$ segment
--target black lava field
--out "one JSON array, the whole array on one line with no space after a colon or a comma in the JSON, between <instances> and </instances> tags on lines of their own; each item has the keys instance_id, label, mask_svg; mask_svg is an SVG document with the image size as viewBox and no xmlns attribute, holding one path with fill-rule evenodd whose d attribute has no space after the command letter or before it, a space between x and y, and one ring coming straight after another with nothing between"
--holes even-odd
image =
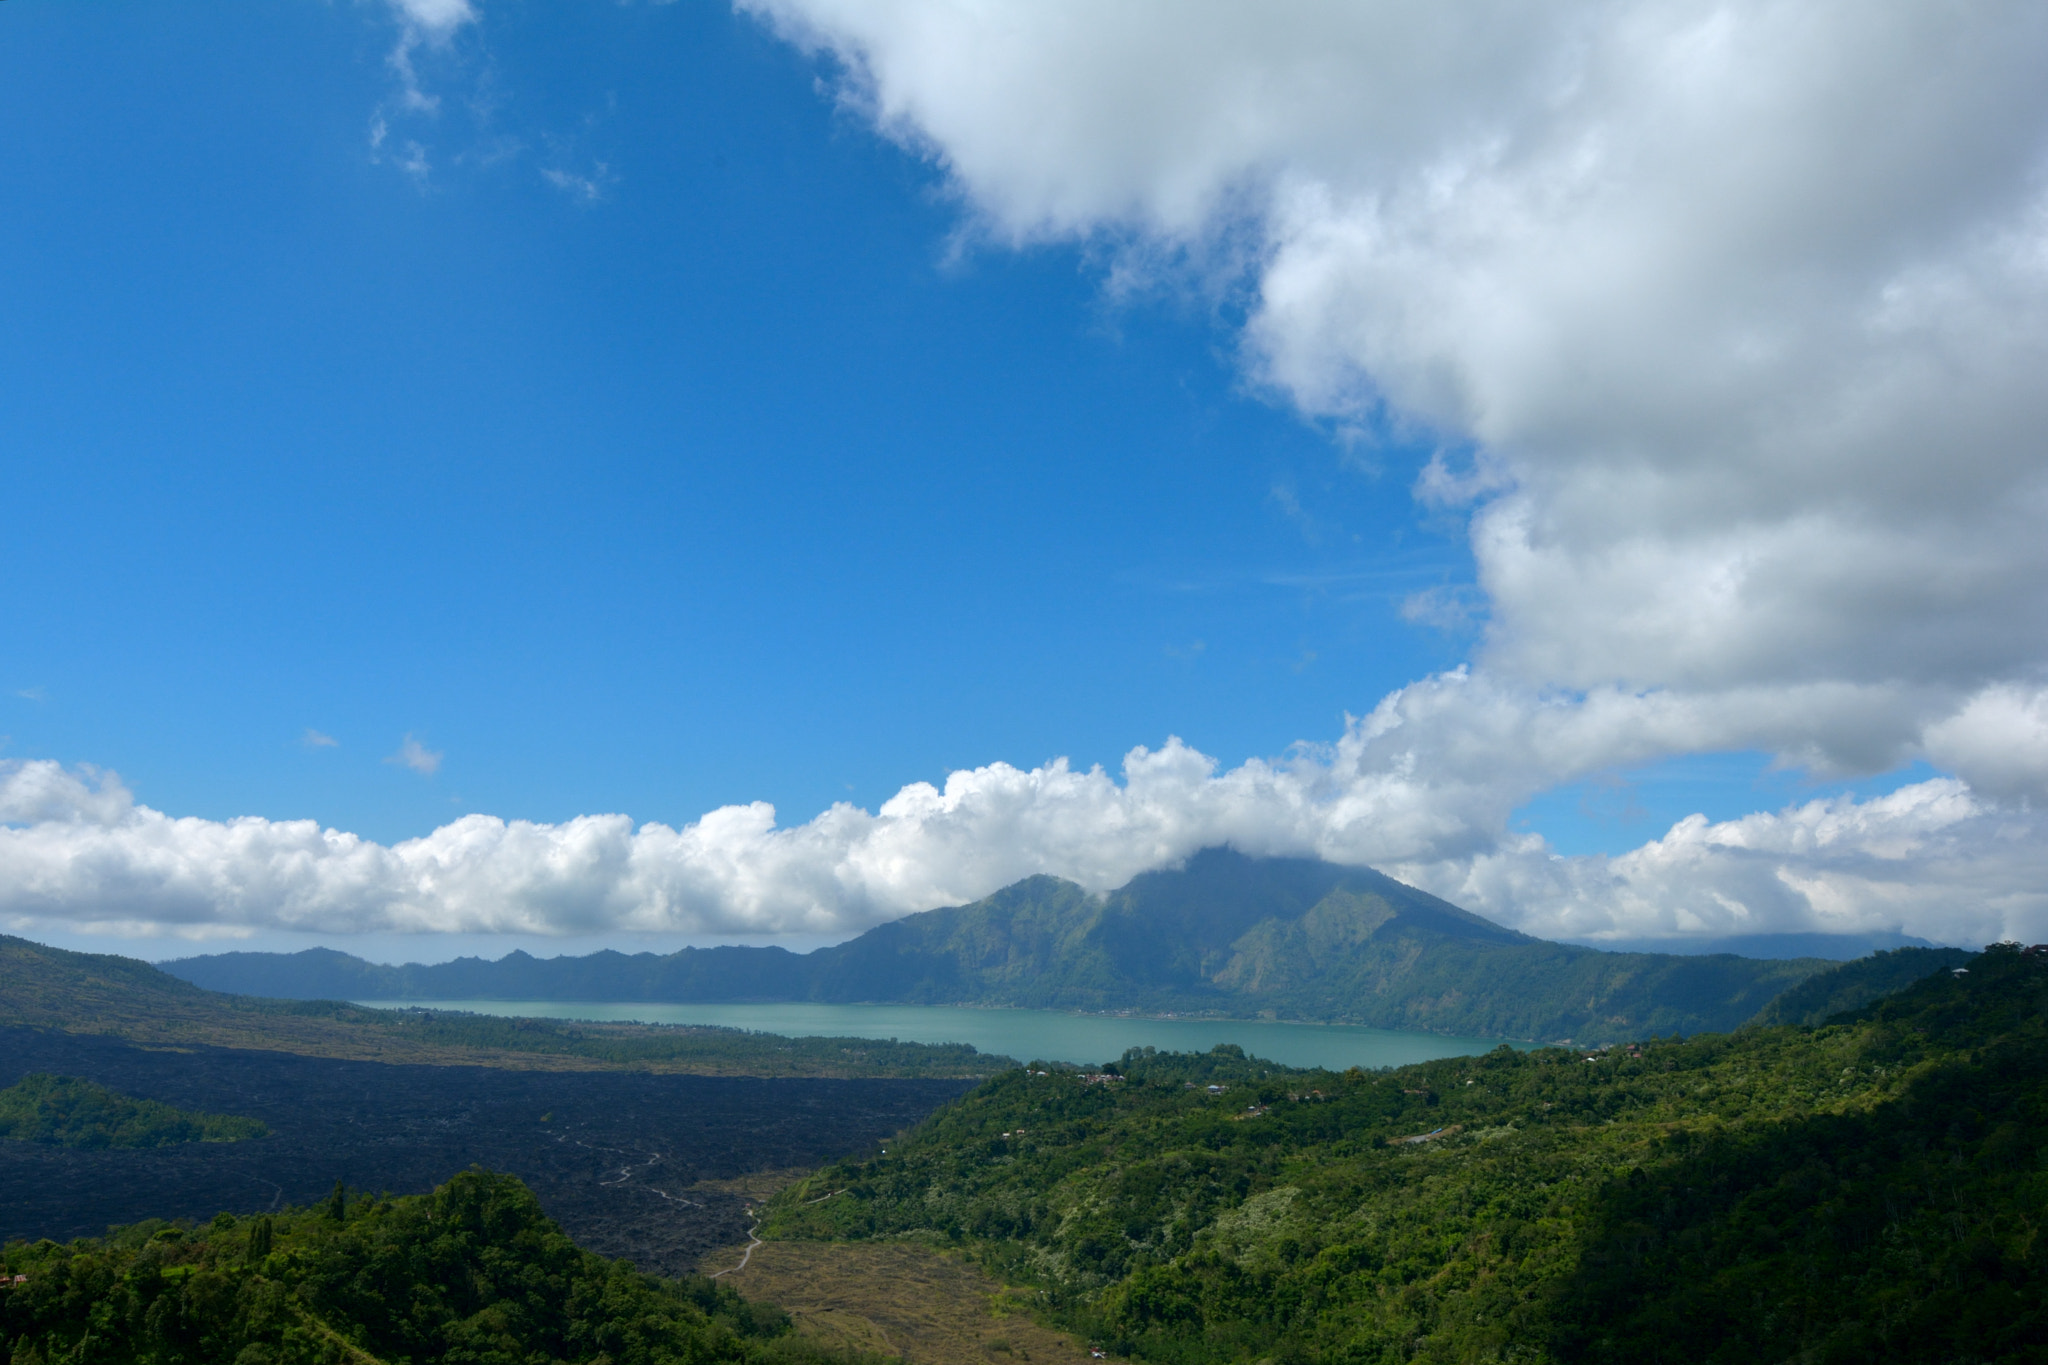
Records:
<instances>
[{"instance_id":1,"label":"black lava field","mask_svg":"<svg viewBox=\"0 0 2048 1365\"><path fill-rule=\"evenodd\" d=\"M579 1244L662 1275L684 1274L707 1250L745 1240L745 1200L736 1193L696 1188L759 1171L814 1166L860 1151L913 1124L974 1084L965 1080L744 1078L624 1072L565 1072L381 1064L237 1049L148 1050L114 1039L25 1028L0 1028L0 1088L33 1071L69 1075L192 1111L255 1116L272 1129L265 1139L136 1150L77 1150L17 1141L0 1141L0 1240L81 1237L149 1217L204 1220L223 1210L244 1214L313 1203L342 1179L351 1189L398 1194L425 1191L472 1164L518 1175Z\"/></svg>"}]
</instances>

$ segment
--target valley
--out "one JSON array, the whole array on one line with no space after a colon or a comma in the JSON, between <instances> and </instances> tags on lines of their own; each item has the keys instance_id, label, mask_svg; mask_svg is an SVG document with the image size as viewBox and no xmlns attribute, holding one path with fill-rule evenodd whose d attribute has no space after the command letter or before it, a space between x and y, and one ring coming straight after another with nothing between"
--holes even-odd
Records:
<instances>
[{"instance_id":1,"label":"valley","mask_svg":"<svg viewBox=\"0 0 2048 1365\"><path fill-rule=\"evenodd\" d=\"M629 1071L551 1071L472 1066L398 1065L233 1048L146 1049L118 1039L37 1029L0 1028L7 1083L30 1071L78 1077L129 1095L186 1109L258 1119L270 1132L257 1139L143 1149L84 1150L34 1142L0 1140L0 1240L85 1237L146 1218L206 1220L218 1213L253 1214L316 1203L340 1180L352 1189L399 1194L422 1193L473 1164L519 1176L580 1245L666 1276L685 1274L705 1252L744 1239L749 1174L818 1165L861 1151L920 1120L972 1084L957 1080L714 1077Z\"/></svg>"},{"instance_id":2,"label":"valley","mask_svg":"<svg viewBox=\"0 0 2048 1365\"><path fill-rule=\"evenodd\" d=\"M2044 1273L2029 1233L2042 1204L2044 951L1902 948L1842 964L1675 958L1628 987L1673 1018L1672 982L1717 981L1726 1029L1600 1045L1477 1048L1423 1033L1440 1051L1395 1069L1289 1067L1226 1042L1202 1052L1132 1046L1114 1061L1026 1066L967 1045L356 1007L220 994L132 961L0 939L0 1082L48 1076L14 1091L16 1140L0 1141L0 1237L23 1264L69 1266L170 1242L213 1266L269 1217L313 1247L355 1246L317 1211L362 1206L380 1236L412 1235L414 1210L469 1185L530 1207L584 1254L622 1259L768 1335L741 1353L958 1365L1076 1360L1095 1347L1156 1365L1399 1359L1605 1361L1863 1357L1902 1341L1930 1360L1962 1339L2031 1342L2048 1330L2025 1306ZM1398 949L1406 964L1370 1002L1493 963L1486 992L1458 1005L1470 1016L1548 1008L1623 957L1528 941L1440 903L1399 902L1319 866L1224 859L1201 862L1171 903L1092 901L1076 937L1037 954L1022 983L1053 967L1141 999L1144 974L1171 983L1182 956L1239 928L1223 977L1259 942L1350 933L1358 954L1310 961L1324 984ZM1028 945L1045 925L1028 896L950 913L907 932ZM1949 1290L1910 1301L1888 1291L1909 1262L1937 1267ZM1714 1352L1659 1355L1677 1320L1710 1324ZM1132 937L1170 912L1185 933L1173 948ZM282 1268L249 1252L230 1275L250 1284ZM103 1250L47 1248L128 1224ZM934 957L905 950L897 968L925 972Z\"/></svg>"},{"instance_id":3,"label":"valley","mask_svg":"<svg viewBox=\"0 0 2048 1365\"><path fill-rule=\"evenodd\" d=\"M1031 876L972 904L908 914L835 946L800 955L777 947L685 948L667 955L606 953L542 959L518 952L492 963L471 957L434 965L381 966L323 948L296 954L232 953L166 962L165 972L213 990L302 999L896 1003L1307 1021L1456 1036L1586 1044L1735 1028L1785 990L1834 965L1826 960L1609 952L1529 937L1367 868L1296 858L1251 857L1227 848L1209 848L1174 869L1145 873L1101 897L1056 876Z\"/></svg>"}]
</instances>

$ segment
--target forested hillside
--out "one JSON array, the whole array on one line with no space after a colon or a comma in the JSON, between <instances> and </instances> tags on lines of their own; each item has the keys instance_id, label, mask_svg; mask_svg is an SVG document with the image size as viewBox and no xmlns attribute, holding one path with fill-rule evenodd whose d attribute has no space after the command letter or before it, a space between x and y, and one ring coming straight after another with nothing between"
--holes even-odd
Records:
<instances>
[{"instance_id":1,"label":"forested hillside","mask_svg":"<svg viewBox=\"0 0 2048 1365\"><path fill-rule=\"evenodd\" d=\"M0 1023L115 1036L156 1047L222 1046L384 1062L571 1070L620 1067L726 1075L976 1077L1012 1062L963 1044L932 1045L850 1037L790 1037L718 1027L571 1022L486 1016L450 1011L368 1009L333 1000L266 999L204 990L140 961L109 955L75 953L0 934Z\"/></svg>"},{"instance_id":2,"label":"forested hillside","mask_svg":"<svg viewBox=\"0 0 2048 1365\"><path fill-rule=\"evenodd\" d=\"M1054 1318L1146 1362L1482 1360L1657 1362L2041 1360L2048 1351L2048 1242L2048 955L1994 949L1819 1029L1785 1026L1595 1050L1498 1051L1377 1074L1288 1071L1223 1049L1205 1056L1127 1054L1113 1076L1024 1069L993 1079L875 1159L832 1167L778 1200L771 1237L930 1236L965 1246L1015 1280L1035 1285Z\"/></svg>"},{"instance_id":3,"label":"forested hillside","mask_svg":"<svg viewBox=\"0 0 2048 1365\"><path fill-rule=\"evenodd\" d=\"M1304 859L1256 858L1216 848L1192 857L1184 868L1142 875L1100 899L1053 877L1032 877L974 905L906 917L842 946L816 970L823 995L843 999L865 982L883 998L935 1003L951 999L1050 1008L1253 1014L1485 1037L1588 1042L1735 1027L1788 987L1834 964L1805 959L1785 961L1611 953L1527 937L1374 871Z\"/></svg>"},{"instance_id":4,"label":"forested hillside","mask_svg":"<svg viewBox=\"0 0 2048 1365\"><path fill-rule=\"evenodd\" d=\"M1144 874L1103 897L1050 875L1030 877L973 904L906 916L843 944L801 956L776 948L685 949L670 955L604 953L542 960L517 952L493 964L470 958L431 966L377 966L325 949L292 955L230 954L166 963L166 970L217 990L355 999L698 1001L788 1000L984 1005L1315 1020L1471 1036L1582 1043L1735 1028L1784 990L1833 965L1829 961L1606 952L1530 938L1366 868L1211 849L1193 856L1183 868Z\"/></svg>"},{"instance_id":5,"label":"forested hillside","mask_svg":"<svg viewBox=\"0 0 2048 1365\"><path fill-rule=\"evenodd\" d=\"M340 1363L461 1361L468 1365L530 1365L534 1362L589 1362L593 1365L807 1365L833 1358L788 1333L788 1319L706 1281L661 1282L575 1247L516 1179L470 1170L427 1195L393 1199L346 1198L340 1190L319 1209L244 1219L223 1215L195 1229L152 1223L121 1229L102 1241L11 1243L0 1256L10 1283L0 1286L0 1341L14 1365L78 1361L149 1361L164 1365L333 1365Z\"/></svg>"},{"instance_id":6,"label":"forested hillside","mask_svg":"<svg viewBox=\"0 0 2048 1365\"><path fill-rule=\"evenodd\" d=\"M84 1149L162 1147L191 1142L230 1142L259 1138L269 1133L266 1124L246 1117L185 1112L158 1101L134 1098L80 1078L35 1072L0 1092L0 1138Z\"/></svg>"},{"instance_id":7,"label":"forested hillside","mask_svg":"<svg viewBox=\"0 0 2048 1365\"><path fill-rule=\"evenodd\" d=\"M169 961L160 965L165 972L211 990L286 999L372 1000L574 1000L636 1002L681 1001L729 1002L803 997L804 957L779 947L688 948L664 955L604 950L586 955L539 958L518 949L493 962L471 956L437 964L380 965L329 948L312 948L293 953L231 952Z\"/></svg>"},{"instance_id":8,"label":"forested hillside","mask_svg":"<svg viewBox=\"0 0 2048 1365\"><path fill-rule=\"evenodd\" d=\"M1897 992L1939 970L1964 967L1974 955L1962 949L1906 947L1871 954L1810 977L1766 1004L1751 1023L1761 1026L1781 1024L1819 1025L1836 1015L1853 1010Z\"/></svg>"}]
</instances>

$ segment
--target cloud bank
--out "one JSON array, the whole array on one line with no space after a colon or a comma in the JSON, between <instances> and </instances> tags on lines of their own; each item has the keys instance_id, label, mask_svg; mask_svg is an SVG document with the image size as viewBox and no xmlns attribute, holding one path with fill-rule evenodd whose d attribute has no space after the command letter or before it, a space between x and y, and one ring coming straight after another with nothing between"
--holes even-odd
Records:
<instances>
[{"instance_id":1,"label":"cloud bank","mask_svg":"<svg viewBox=\"0 0 2048 1365\"><path fill-rule=\"evenodd\" d=\"M220 937L264 931L845 936L909 912L971 900L1027 875L1049 871L1102 891L1210 845L1374 865L1534 934L1586 938L1899 930L1950 941L2048 937L2048 828L2030 808L1990 803L1955 779L1935 779L1868 802L1834 799L1714 825L1696 816L1627 856L1557 859L1536 839L1485 837L1476 824L1505 821L1503 786L1479 771L1500 753L1433 728L1427 702L1402 693L1351 727L1335 745L1228 769L1178 741L1128 754L1121 777L1056 763L1026 771L998 763L905 788L873 814L842 803L801 826L781 827L766 803L721 808L680 829L603 814L547 825L471 814L420 838L387 847L307 821L177 819L136 803L114 775L38 761L0 765L0 923L20 934L51 928L132 936ZM1559 709L1560 730L1497 735L1523 747L1532 774L1546 745L1571 743L1574 710ZM1476 685L1454 677L1435 684L1454 691Z\"/></svg>"},{"instance_id":2,"label":"cloud bank","mask_svg":"<svg viewBox=\"0 0 2048 1365\"><path fill-rule=\"evenodd\" d=\"M991 246L1081 241L1109 254L1114 286L1193 276L1243 291L1249 307L1238 343L1247 376L1304 414L1342 426L1431 437L1441 449L1415 488L1425 503L1467 508L1488 626L1475 666L1533 706L1600 689L1672 693L1706 725L1688 738L1703 749L1767 748L1819 770L1870 772L1924 756L1997 796L2048 795L2048 593L2048 444L2048 21L2048 9L2010 4L1595 0L1550 5L1301 3L1275 9L1201 0L932 4L916 0L742 0L742 8L834 65L846 110L942 169L972 233ZM1439 619L1446 602L1419 600L1410 619Z\"/></svg>"}]
</instances>

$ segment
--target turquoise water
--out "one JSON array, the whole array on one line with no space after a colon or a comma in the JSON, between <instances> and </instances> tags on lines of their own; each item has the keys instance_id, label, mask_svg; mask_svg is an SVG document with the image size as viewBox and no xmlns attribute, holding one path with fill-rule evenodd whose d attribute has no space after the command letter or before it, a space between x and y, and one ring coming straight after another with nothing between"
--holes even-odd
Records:
<instances>
[{"instance_id":1,"label":"turquoise water","mask_svg":"<svg viewBox=\"0 0 2048 1365\"><path fill-rule=\"evenodd\" d=\"M896 1005L770 1004L625 1004L537 1001L462 1000L358 1001L372 1007L421 1007L499 1015L581 1020L716 1025L791 1036L853 1036L927 1043L964 1042L984 1052L1017 1058L1096 1064L1119 1057L1128 1048L1140 1045L1175 1051L1206 1051L1220 1043L1236 1043L1253 1055L1292 1066L1340 1069L1355 1065L1372 1068L1485 1052L1501 1044L1499 1039L1462 1038L1352 1026L1260 1021L1171 1019L1077 1014L1038 1010Z\"/></svg>"}]
</instances>

